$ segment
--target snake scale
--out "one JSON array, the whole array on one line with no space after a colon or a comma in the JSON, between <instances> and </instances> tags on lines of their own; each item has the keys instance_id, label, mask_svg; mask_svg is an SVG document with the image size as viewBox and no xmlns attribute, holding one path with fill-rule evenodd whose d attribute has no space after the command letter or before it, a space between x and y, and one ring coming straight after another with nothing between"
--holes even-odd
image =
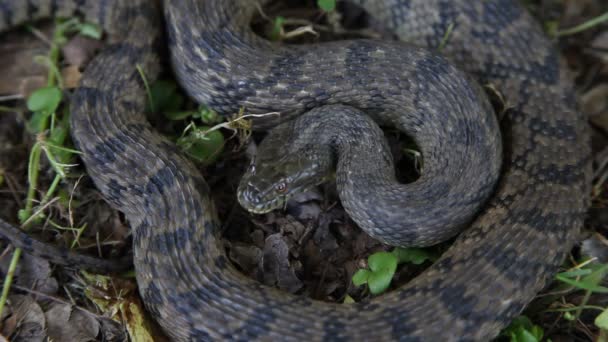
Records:
<instances>
[{"instance_id":1,"label":"snake scale","mask_svg":"<svg viewBox=\"0 0 608 342\"><path fill-rule=\"evenodd\" d=\"M254 36L247 24L256 7L252 0L165 1L162 12L153 1L33 0L1 0L0 5L0 31L41 17L81 14L105 28L111 37L108 46L91 62L71 100L73 138L91 178L108 201L127 216L134 233L134 262L140 294L147 308L169 336L176 340L457 340L486 340L496 335L541 290L570 249L583 222L587 204L590 164L585 118L577 111L570 79L560 64L558 52L521 5L505 0L470 1L412 0L358 1L368 12L395 31L404 40L436 51L449 26L454 28L441 54L483 84L491 84L504 96L508 109L500 119L504 148L500 181L485 207L445 254L420 276L398 289L373 300L351 305L323 303L264 286L242 275L229 263L219 239L219 224L208 186L194 166L179 153L175 146L157 134L146 121L144 113L145 89L135 65L140 65L150 80L158 74L163 15L174 71L188 94L222 114L232 114L244 106L250 113L281 112L281 118L291 118L317 106L339 103L361 108L383 123L414 123L425 134L426 119L443 119L452 103L458 112L470 94L449 93L471 88L459 81L464 75L435 54L397 42L347 41L299 47L279 46ZM391 86L373 73L396 62L402 65L391 67ZM425 96L425 91L441 95L445 110ZM426 139L413 133L424 153ZM263 119L257 125L263 128L277 123ZM21 244L35 254L37 244ZM455 80L456 86L447 85L441 80ZM487 176L488 170L479 170L479 177Z\"/></svg>"},{"instance_id":2,"label":"snake scale","mask_svg":"<svg viewBox=\"0 0 608 342\"><path fill-rule=\"evenodd\" d=\"M368 115L353 107L335 104L317 107L294 120L290 120L272 129L259 146L248 170L242 178L237 193L237 198L243 207L254 213L262 213L285 207L286 203L294 194L311 189L331 177L335 170L337 189L342 205L350 217L363 230L376 239L393 246L430 246L444 241L458 233L477 211L491 193L499 175L501 155L500 132L489 101L476 102L472 99L485 99L480 88L450 79L442 77L439 92L423 89L400 96L398 103L408 107L409 94L416 94L411 100L420 103L427 97L437 99L453 92L464 94L460 99L452 98L450 110L446 113L444 104L435 109L428 106L424 115L437 116L429 121L439 125L414 122L397 122L404 131L417 135L423 142L422 154L426 156L421 177L411 184L401 184L396 177L394 163L389 145L377 123ZM390 85L393 76L397 71L375 62L378 69L386 69L385 77ZM372 73L381 83L383 71L377 70ZM383 47L374 51L394 55ZM429 81L424 85L434 87L433 81ZM326 73L326 80L336 77ZM435 103L443 104L447 100L440 100ZM449 85L451 92L441 85ZM383 99L383 106L391 100Z\"/></svg>"}]
</instances>

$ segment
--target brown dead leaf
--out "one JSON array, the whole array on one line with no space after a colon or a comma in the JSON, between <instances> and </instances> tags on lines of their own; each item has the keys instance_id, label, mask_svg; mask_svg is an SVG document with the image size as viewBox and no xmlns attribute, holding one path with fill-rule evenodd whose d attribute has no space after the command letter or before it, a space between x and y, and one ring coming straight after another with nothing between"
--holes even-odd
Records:
<instances>
[{"instance_id":1,"label":"brown dead leaf","mask_svg":"<svg viewBox=\"0 0 608 342\"><path fill-rule=\"evenodd\" d=\"M40 39L31 34L24 31L18 31L5 34L0 45L0 94L4 94L13 95L20 94L25 97L30 94L27 91L40 81L40 76L44 80L46 77L46 68L34 61L34 56L45 55L48 53L48 44ZM41 25L39 31L48 36L52 34L52 25ZM43 86L46 81L42 81Z\"/></svg>"},{"instance_id":2,"label":"brown dead leaf","mask_svg":"<svg viewBox=\"0 0 608 342\"><path fill-rule=\"evenodd\" d=\"M81 342L95 341L100 329L100 324L94 316L81 310L74 309L73 305L61 303L52 303L49 308L45 313L46 320L48 328L47 332L50 339L57 341L70 341Z\"/></svg>"},{"instance_id":3,"label":"brown dead leaf","mask_svg":"<svg viewBox=\"0 0 608 342\"><path fill-rule=\"evenodd\" d=\"M52 275L52 270L49 262L46 260L32 256L28 254L23 254L19 264L19 268L17 276L17 284L25 288L31 289L42 293L51 295L56 293L58 289L58 284L56 279Z\"/></svg>"},{"instance_id":4,"label":"brown dead leaf","mask_svg":"<svg viewBox=\"0 0 608 342\"><path fill-rule=\"evenodd\" d=\"M63 87L67 89L72 89L77 87L82 76L82 73L77 65L69 65L61 70L62 77L63 81Z\"/></svg>"},{"instance_id":5,"label":"brown dead leaf","mask_svg":"<svg viewBox=\"0 0 608 342\"><path fill-rule=\"evenodd\" d=\"M590 45L591 49L590 48L590 53L600 59L605 65L608 64L608 30L607 30L600 33L594 37L591 41Z\"/></svg>"},{"instance_id":6,"label":"brown dead leaf","mask_svg":"<svg viewBox=\"0 0 608 342\"><path fill-rule=\"evenodd\" d=\"M298 257L298 249L302 238L304 237L309 230L304 224L289 214L285 216L277 217L275 223L279 229L284 234L285 240L288 243L289 249L294 257Z\"/></svg>"},{"instance_id":7,"label":"brown dead leaf","mask_svg":"<svg viewBox=\"0 0 608 342\"><path fill-rule=\"evenodd\" d=\"M16 331L17 325L17 316L12 314L12 313L5 309L2 314L1 327L1 333L3 337L6 336L10 336Z\"/></svg>"},{"instance_id":8,"label":"brown dead leaf","mask_svg":"<svg viewBox=\"0 0 608 342\"><path fill-rule=\"evenodd\" d=\"M51 295L56 293L58 288L57 280L52 275L52 271L49 262L46 260L32 256L28 254L23 254L18 265L15 275L15 283L25 288L31 289L42 293ZM4 275L6 274L12 257L12 253L5 253L0 259L0 269Z\"/></svg>"},{"instance_id":9,"label":"brown dead leaf","mask_svg":"<svg viewBox=\"0 0 608 342\"><path fill-rule=\"evenodd\" d=\"M23 79L19 85L18 92L22 97L26 98L30 96L32 92L38 89L47 85L47 78L46 73L42 73L39 75L33 75ZM78 67L70 65L61 69L61 77L63 81L63 87L67 89L72 89L77 87L82 76L82 73Z\"/></svg>"},{"instance_id":10,"label":"brown dead leaf","mask_svg":"<svg viewBox=\"0 0 608 342\"><path fill-rule=\"evenodd\" d=\"M17 95L26 98L35 90L46 85L47 81L47 68L43 65L35 62L35 57L48 55L49 48L48 43L29 33L22 31L16 31L3 35L3 39L0 45L0 94ZM103 45L101 41L77 35L62 47L62 51L65 67L61 68L61 73L65 88L71 89L76 87L81 77L81 71L84 67ZM46 37L52 36L53 25L43 23L38 30Z\"/></svg>"},{"instance_id":11,"label":"brown dead leaf","mask_svg":"<svg viewBox=\"0 0 608 342\"><path fill-rule=\"evenodd\" d=\"M581 96L580 100L582 109L585 114L589 115L589 120L595 125L602 128L604 132L608 132L608 83L602 83L594 87Z\"/></svg>"},{"instance_id":12,"label":"brown dead leaf","mask_svg":"<svg viewBox=\"0 0 608 342\"><path fill-rule=\"evenodd\" d=\"M240 267L243 272L248 275L254 278L257 278L258 266L262 260L263 254L262 250L258 247L246 244L236 242L231 244L230 243L229 256L230 260Z\"/></svg>"},{"instance_id":13,"label":"brown dead leaf","mask_svg":"<svg viewBox=\"0 0 608 342\"><path fill-rule=\"evenodd\" d=\"M581 248L581 252L587 256L591 258L597 258L598 262L604 263L608 262L608 239L598 233L592 235L588 238L582 241Z\"/></svg>"},{"instance_id":14,"label":"brown dead leaf","mask_svg":"<svg viewBox=\"0 0 608 342\"><path fill-rule=\"evenodd\" d=\"M561 27L571 27L579 24L597 15L597 13L602 13L602 2L595 0L578 0L576 1L564 1L560 2L564 7L559 20Z\"/></svg>"},{"instance_id":15,"label":"brown dead leaf","mask_svg":"<svg viewBox=\"0 0 608 342\"><path fill-rule=\"evenodd\" d=\"M297 292L303 285L303 284L297 277L293 268L290 264L289 257L289 250L288 245L281 233L269 235L266 240L263 257L264 282L266 285L275 286L288 292L293 293Z\"/></svg>"},{"instance_id":16,"label":"brown dead leaf","mask_svg":"<svg viewBox=\"0 0 608 342\"><path fill-rule=\"evenodd\" d=\"M321 213L321 209L319 203L323 198L321 194L315 190L313 191L309 191L297 194L290 199L287 205L287 212L292 216L298 219L303 221L308 220L316 220Z\"/></svg>"},{"instance_id":17,"label":"brown dead leaf","mask_svg":"<svg viewBox=\"0 0 608 342\"><path fill-rule=\"evenodd\" d=\"M9 298L12 314L16 317L17 325L15 330L11 335L11 340L14 341L43 342L46 338L46 323L44 314L41 308L32 297L24 295L11 295Z\"/></svg>"},{"instance_id":18,"label":"brown dead leaf","mask_svg":"<svg viewBox=\"0 0 608 342\"><path fill-rule=\"evenodd\" d=\"M103 45L102 41L78 35L70 39L62 48L62 54L66 64L78 68L84 68L86 65L95 55L99 51Z\"/></svg>"},{"instance_id":19,"label":"brown dead leaf","mask_svg":"<svg viewBox=\"0 0 608 342\"><path fill-rule=\"evenodd\" d=\"M16 89L12 90L11 93L15 92L21 96L21 97L26 98L30 96L34 91L42 87L46 86L47 82L47 78L45 73L41 72L40 74L27 76L21 78L16 85ZM0 88L2 81L0 78Z\"/></svg>"},{"instance_id":20,"label":"brown dead leaf","mask_svg":"<svg viewBox=\"0 0 608 342\"><path fill-rule=\"evenodd\" d=\"M329 229L330 222L326 221L322 221L319 225L315 231L313 238L314 243L318 246L321 255L326 257L334 253L334 252L339 246L336 239Z\"/></svg>"},{"instance_id":21,"label":"brown dead leaf","mask_svg":"<svg viewBox=\"0 0 608 342\"><path fill-rule=\"evenodd\" d=\"M254 245L261 249L264 248L265 243L264 232L260 229L256 229L251 232L250 236L252 241Z\"/></svg>"},{"instance_id":22,"label":"brown dead leaf","mask_svg":"<svg viewBox=\"0 0 608 342\"><path fill-rule=\"evenodd\" d=\"M124 328L120 323L108 318L100 318L99 321L101 325L101 332L103 337L103 341L114 342L119 342L128 341L127 333Z\"/></svg>"}]
</instances>

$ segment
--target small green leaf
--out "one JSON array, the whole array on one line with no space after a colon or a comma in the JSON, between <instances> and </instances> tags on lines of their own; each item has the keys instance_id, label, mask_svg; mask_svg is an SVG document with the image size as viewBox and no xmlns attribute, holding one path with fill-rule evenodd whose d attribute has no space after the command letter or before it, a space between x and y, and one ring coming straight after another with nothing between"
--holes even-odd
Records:
<instances>
[{"instance_id":1,"label":"small green leaf","mask_svg":"<svg viewBox=\"0 0 608 342\"><path fill-rule=\"evenodd\" d=\"M346 295L343 301L344 304L352 304L357 302L351 297L352 296Z\"/></svg>"},{"instance_id":2,"label":"small green leaf","mask_svg":"<svg viewBox=\"0 0 608 342\"><path fill-rule=\"evenodd\" d=\"M368 278L368 284L371 294L379 294L385 291L389 286L397 267L397 258L394 254L387 252L380 252L372 254L368 259L368 263L369 267L372 272Z\"/></svg>"},{"instance_id":3,"label":"small green leaf","mask_svg":"<svg viewBox=\"0 0 608 342\"><path fill-rule=\"evenodd\" d=\"M59 46L65 45L68 41L67 37L63 36L56 36L53 40L55 45L56 43Z\"/></svg>"},{"instance_id":4,"label":"small green leaf","mask_svg":"<svg viewBox=\"0 0 608 342\"><path fill-rule=\"evenodd\" d=\"M399 263L412 263L418 265L428 260L434 260L435 256L430 252L424 249L420 248L395 248L392 252L397 258Z\"/></svg>"},{"instance_id":5,"label":"small green leaf","mask_svg":"<svg viewBox=\"0 0 608 342\"><path fill-rule=\"evenodd\" d=\"M575 278L579 276L583 276L592 273L592 270L590 269L576 269L572 271L562 272L557 274L556 276L558 276L568 278Z\"/></svg>"},{"instance_id":6,"label":"small green leaf","mask_svg":"<svg viewBox=\"0 0 608 342\"><path fill-rule=\"evenodd\" d=\"M397 258L393 253L385 252L377 252L368 257L368 262L369 270L363 269L358 270L353 276L352 281L357 286L367 283L371 293L375 295L382 293L389 287L397 267Z\"/></svg>"},{"instance_id":7,"label":"small green leaf","mask_svg":"<svg viewBox=\"0 0 608 342\"><path fill-rule=\"evenodd\" d=\"M206 165L212 164L219 156L224 147L224 138L220 131L212 131L206 132L210 127L201 127L195 129L187 136L178 140L178 144L185 148L187 154ZM199 136L203 136L200 139Z\"/></svg>"},{"instance_id":8,"label":"small green leaf","mask_svg":"<svg viewBox=\"0 0 608 342\"><path fill-rule=\"evenodd\" d=\"M368 279L368 286L372 294L377 295L383 293L390 285L394 272L390 272L386 271L387 272L372 272Z\"/></svg>"},{"instance_id":9,"label":"small green leaf","mask_svg":"<svg viewBox=\"0 0 608 342\"><path fill-rule=\"evenodd\" d=\"M35 112L42 112L49 115L56 111L60 103L62 98L62 94L61 90L57 87L53 86L49 86L38 89L31 94L27 101L27 106L30 111Z\"/></svg>"},{"instance_id":10,"label":"small green leaf","mask_svg":"<svg viewBox=\"0 0 608 342\"><path fill-rule=\"evenodd\" d=\"M537 325L533 325L531 329L529 330L532 334L538 341L542 340L544 333L543 329L539 326Z\"/></svg>"},{"instance_id":11,"label":"small green leaf","mask_svg":"<svg viewBox=\"0 0 608 342\"><path fill-rule=\"evenodd\" d=\"M18 216L17 214L20 223L24 223L31 215L31 214L28 210L24 209L20 209L19 211L18 209Z\"/></svg>"},{"instance_id":12,"label":"small green leaf","mask_svg":"<svg viewBox=\"0 0 608 342\"><path fill-rule=\"evenodd\" d=\"M197 115L200 118L203 123L208 124L213 124L222 121L222 117L221 117L214 111L204 106L200 106Z\"/></svg>"},{"instance_id":13,"label":"small green leaf","mask_svg":"<svg viewBox=\"0 0 608 342\"><path fill-rule=\"evenodd\" d=\"M569 321L574 321L576 318L572 313L568 312L564 312L564 317L563 315L564 319L565 319Z\"/></svg>"},{"instance_id":14,"label":"small green leaf","mask_svg":"<svg viewBox=\"0 0 608 342\"><path fill-rule=\"evenodd\" d=\"M84 23L80 25L79 33L84 36L99 40L102 36L102 31L100 27L99 26L92 23Z\"/></svg>"},{"instance_id":15,"label":"small green leaf","mask_svg":"<svg viewBox=\"0 0 608 342\"><path fill-rule=\"evenodd\" d=\"M41 223L45 217L46 217L44 213L38 213L35 218L31 218L32 216L32 212L25 209L22 209L18 210L18 218L20 222L22 224L31 219L31 222L35 224Z\"/></svg>"},{"instance_id":16,"label":"small green leaf","mask_svg":"<svg viewBox=\"0 0 608 342\"><path fill-rule=\"evenodd\" d=\"M317 0L317 4L319 8L320 8L325 12L330 12L336 9L336 1L334 0Z\"/></svg>"},{"instance_id":17,"label":"small green leaf","mask_svg":"<svg viewBox=\"0 0 608 342\"><path fill-rule=\"evenodd\" d=\"M53 151L55 157L59 163L67 163L70 161L72 153L67 149L63 149L63 146L67 140L69 128L69 123L66 116L64 120L63 120L51 130L51 133L49 139L49 146Z\"/></svg>"},{"instance_id":18,"label":"small green leaf","mask_svg":"<svg viewBox=\"0 0 608 342\"><path fill-rule=\"evenodd\" d=\"M387 252L378 252L371 255L368 259L368 263L369 267L373 272L384 271L390 271L395 272L397 265L397 259L395 255L391 253Z\"/></svg>"},{"instance_id":19,"label":"small green leaf","mask_svg":"<svg viewBox=\"0 0 608 342\"><path fill-rule=\"evenodd\" d=\"M528 328L533 326L533 324L530 319L526 316L521 315L513 319L509 327L517 327L521 326L527 329Z\"/></svg>"},{"instance_id":20,"label":"small green leaf","mask_svg":"<svg viewBox=\"0 0 608 342\"><path fill-rule=\"evenodd\" d=\"M608 264L590 264L587 268L592 270L593 271L589 274L584 276L582 279L584 282L596 285L599 285L608 273Z\"/></svg>"},{"instance_id":21,"label":"small green leaf","mask_svg":"<svg viewBox=\"0 0 608 342\"><path fill-rule=\"evenodd\" d=\"M532 323L528 317L524 316L519 316L513 320L509 326L501 333L501 335L508 336L511 342L536 342L541 341L544 334L543 329L539 326Z\"/></svg>"},{"instance_id":22,"label":"small green leaf","mask_svg":"<svg viewBox=\"0 0 608 342\"><path fill-rule=\"evenodd\" d=\"M607 267L602 267L595 270L591 273L579 280L572 279L558 274L555 278L567 284L571 285L575 287L589 291L599 293L608 293L608 288L603 286L598 285L601 280L604 276L606 272L608 265L603 265Z\"/></svg>"},{"instance_id":23,"label":"small green leaf","mask_svg":"<svg viewBox=\"0 0 608 342\"><path fill-rule=\"evenodd\" d=\"M68 133L68 128L62 125L57 125L52 131L48 140L52 143L56 145L61 146L65 143Z\"/></svg>"},{"instance_id":24,"label":"small green leaf","mask_svg":"<svg viewBox=\"0 0 608 342\"><path fill-rule=\"evenodd\" d=\"M49 115L45 113L41 112L35 112L29 120L27 126L30 131L35 134L40 133L46 129Z\"/></svg>"},{"instance_id":25,"label":"small green leaf","mask_svg":"<svg viewBox=\"0 0 608 342\"><path fill-rule=\"evenodd\" d=\"M601 314L596 317L594 322L596 326L600 328L600 329L607 330L608 332L608 308L601 313Z\"/></svg>"},{"instance_id":26,"label":"small green leaf","mask_svg":"<svg viewBox=\"0 0 608 342\"><path fill-rule=\"evenodd\" d=\"M522 328L518 329L517 329L515 333L511 335L511 342L539 342L540 340L535 337L531 332Z\"/></svg>"},{"instance_id":27,"label":"small green leaf","mask_svg":"<svg viewBox=\"0 0 608 342\"><path fill-rule=\"evenodd\" d=\"M371 273L369 270L365 269L360 269L353 275L352 280L353 284L358 287L368 282L368 278Z\"/></svg>"}]
</instances>

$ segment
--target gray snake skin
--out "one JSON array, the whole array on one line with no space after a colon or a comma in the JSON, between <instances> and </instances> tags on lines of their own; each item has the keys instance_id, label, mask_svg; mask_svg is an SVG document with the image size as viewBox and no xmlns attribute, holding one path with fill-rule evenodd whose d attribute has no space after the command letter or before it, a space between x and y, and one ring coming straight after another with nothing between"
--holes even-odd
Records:
<instances>
[{"instance_id":1,"label":"gray snake skin","mask_svg":"<svg viewBox=\"0 0 608 342\"><path fill-rule=\"evenodd\" d=\"M423 90L403 93L398 99L403 103L428 101L423 97L436 98L446 94L469 94L453 98L448 108L445 101L438 101L439 108L426 107L425 111L438 114L431 124L416 125L410 121L399 127L417 135L424 143L424 168L420 178L409 184L401 184L397 179L391 151L380 127L369 117L352 107L337 105L321 106L272 129L259 147L252 164L242 179L236 194L242 206L254 213L261 213L284 207L288 199L296 193L307 190L330 178L336 165L336 184L342 205L352 219L371 236L387 244L397 246L430 246L444 241L458 233L486 201L498 179L502 154L499 129L492 109L479 88L445 77L440 78L439 93ZM398 70L389 70L384 74L389 84ZM405 115L388 112L381 115L404 117ZM373 73L377 79L383 79L379 70ZM424 84L431 88L437 86L430 80ZM416 77L410 70L404 78ZM480 99L478 106L473 105L475 97ZM424 70L422 74L428 75L430 71Z\"/></svg>"},{"instance_id":2,"label":"gray snake skin","mask_svg":"<svg viewBox=\"0 0 608 342\"><path fill-rule=\"evenodd\" d=\"M454 29L441 53L482 84L490 84L501 92L508 107L501 120L503 152L501 176L490 199L449 250L423 274L397 290L370 301L350 305L323 303L263 286L243 275L229 263L219 238L219 224L207 185L193 164L150 127L144 116L145 88L135 65L141 66L150 80L158 75L161 28L160 13L152 1L41 0L37 1L2 0L0 4L0 31L35 18L80 13L105 27L114 38L89 66L71 102L73 136L91 178L110 203L126 214L134 233L134 263L141 296L151 314L173 340L406 340L486 340L496 335L540 291L568 253L583 223L587 202L590 166L585 117L577 111L569 76L560 66L558 52L525 10L511 0L470 1L408 0L358 1L374 16L388 25L404 40L436 51L449 25ZM182 86L195 99L226 115L245 107L249 113L281 112L281 121L322 105L341 104L359 108L382 124L396 125L415 137L425 156L436 151L430 147L458 136L450 131L464 120L472 133L492 132L488 127L456 116L473 109L492 117L471 100L480 88L467 80L466 75L432 52L395 42L371 41L347 41L300 47L287 47L270 43L254 35L246 24L257 6L249 0L185 0L164 2L164 18L173 67ZM261 129L276 124L275 120L255 122ZM492 171L480 167L478 176L484 180ZM437 145L439 154L448 147ZM438 136L425 135L436 130Z\"/></svg>"}]
</instances>

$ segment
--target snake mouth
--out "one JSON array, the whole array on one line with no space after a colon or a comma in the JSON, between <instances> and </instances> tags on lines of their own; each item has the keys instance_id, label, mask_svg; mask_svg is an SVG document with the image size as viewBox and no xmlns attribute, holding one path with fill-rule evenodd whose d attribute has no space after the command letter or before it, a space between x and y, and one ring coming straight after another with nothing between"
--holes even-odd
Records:
<instances>
[{"instance_id":1,"label":"snake mouth","mask_svg":"<svg viewBox=\"0 0 608 342\"><path fill-rule=\"evenodd\" d=\"M237 198L240 205L249 212L255 214L265 214L275 210L284 208L287 202L287 196L277 196L269 198L261 196L258 191L247 186L243 189L239 189L238 192Z\"/></svg>"},{"instance_id":2,"label":"snake mouth","mask_svg":"<svg viewBox=\"0 0 608 342\"><path fill-rule=\"evenodd\" d=\"M278 198L273 200L262 205L254 205L250 202L244 202L239 199L239 202L243 208L244 208L249 212L253 214L266 214L270 212L275 210L284 208L286 201L285 201Z\"/></svg>"},{"instance_id":3,"label":"snake mouth","mask_svg":"<svg viewBox=\"0 0 608 342\"><path fill-rule=\"evenodd\" d=\"M279 208L269 207L247 207L246 210L251 213L260 215L262 214L266 214L274 210L278 209Z\"/></svg>"}]
</instances>

